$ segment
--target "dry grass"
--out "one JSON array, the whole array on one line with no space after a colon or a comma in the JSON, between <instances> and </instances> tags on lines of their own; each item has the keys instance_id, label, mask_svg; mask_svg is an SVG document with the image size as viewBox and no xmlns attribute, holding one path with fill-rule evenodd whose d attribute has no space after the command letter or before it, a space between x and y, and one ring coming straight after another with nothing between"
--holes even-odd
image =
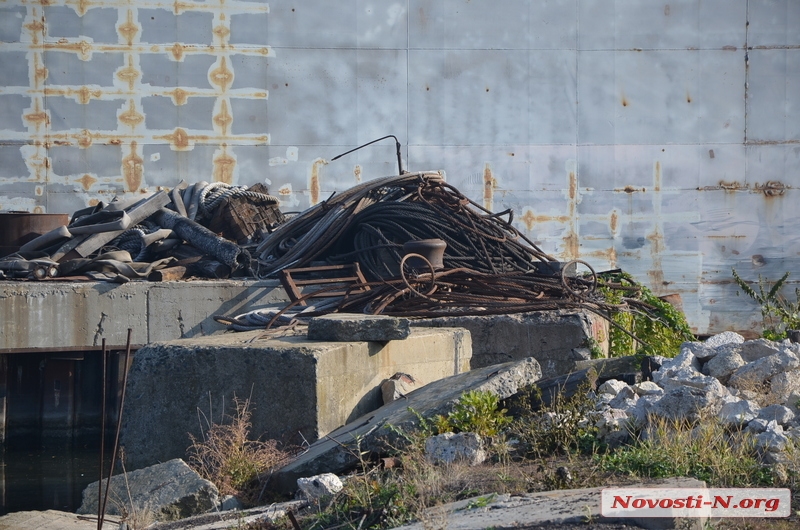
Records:
<instances>
[{"instance_id":1,"label":"dry grass","mask_svg":"<svg viewBox=\"0 0 800 530\"><path fill-rule=\"evenodd\" d=\"M253 484L257 476L270 471L288 462L291 457L289 453L279 448L276 440L263 441L250 439L251 421L251 403L249 399L242 400L234 397L234 413L223 418L223 423L208 422L208 426L199 439L190 434L191 444L187 452L189 465L202 476L215 484L221 495L234 495L246 503L255 501L260 489L257 484Z\"/></svg>"}]
</instances>

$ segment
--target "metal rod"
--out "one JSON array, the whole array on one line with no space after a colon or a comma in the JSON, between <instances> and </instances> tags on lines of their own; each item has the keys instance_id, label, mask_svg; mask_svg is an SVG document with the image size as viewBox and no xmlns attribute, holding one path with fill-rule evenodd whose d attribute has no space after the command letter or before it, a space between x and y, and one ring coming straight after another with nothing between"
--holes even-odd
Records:
<instances>
[{"instance_id":1,"label":"metal rod","mask_svg":"<svg viewBox=\"0 0 800 530\"><path fill-rule=\"evenodd\" d=\"M399 175L403 175L407 172L402 169L401 144L397 138L393 135L388 135L383 137L369 142L346 152L338 155L332 158L331 161L334 161L341 157L351 153L358 150L362 148L383 140L387 138L394 138L396 143L396 153L398 165Z\"/></svg>"},{"instance_id":2,"label":"metal rod","mask_svg":"<svg viewBox=\"0 0 800 530\"><path fill-rule=\"evenodd\" d=\"M105 430L106 410L107 388L107 372L106 361L107 355L106 344L106 340L104 337L102 340L101 360L102 368L102 390L101 413L101 434L99 475L98 488L98 524L97 529L102 530L101 506L102 490L102 483L104 472L104 462Z\"/></svg>"},{"instance_id":3,"label":"metal rod","mask_svg":"<svg viewBox=\"0 0 800 530\"><path fill-rule=\"evenodd\" d=\"M122 414L124 409L125 393L127 384L128 372L128 366L131 350L131 345L132 329L128 327L125 357L123 368L123 383L117 417L117 422L113 449L109 471L108 480L102 504L102 511L100 517L100 524L102 527L102 519L104 518L110 483L116 461L120 433Z\"/></svg>"}]
</instances>

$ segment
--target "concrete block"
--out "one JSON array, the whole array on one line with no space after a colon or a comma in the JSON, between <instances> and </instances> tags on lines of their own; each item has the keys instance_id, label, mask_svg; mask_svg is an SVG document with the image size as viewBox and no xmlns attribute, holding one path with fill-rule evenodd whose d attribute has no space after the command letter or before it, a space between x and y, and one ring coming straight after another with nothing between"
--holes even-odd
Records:
<instances>
[{"instance_id":1,"label":"concrete block","mask_svg":"<svg viewBox=\"0 0 800 530\"><path fill-rule=\"evenodd\" d=\"M398 371L417 374L417 387L468 370L471 354L470 332L460 329L416 329L405 341L332 343L311 341L299 336L276 339L260 339L264 332L246 332L149 344L136 352L129 375L125 412L122 419L122 443L126 446L127 463L130 468L140 467L184 455L189 442L188 432L200 436L200 412L218 422L226 403L228 414L234 396L252 399L252 435L292 442L314 441L342 425L382 406L380 384Z\"/></svg>"},{"instance_id":2,"label":"concrete block","mask_svg":"<svg viewBox=\"0 0 800 530\"><path fill-rule=\"evenodd\" d=\"M208 480L202 478L183 461L179 459L174 459L167 462L111 477L106 514L119 516L127 512L142 514L149 513L156 520L167 521L176 520L206 512L216 507L219 501L217 487ZM97 514L98 502L98 481L84 488L83 501L76 513L80 514ZM103 491L107 488L108 479L103 479Z\"/></svg>"},{"instance_id":3,"label":"concrete block","mask_svg":"<svg viewBox=\"0 0 800 530\"><path fill-rule=\"evenodd\" d=\"M576 361L589 359L590 353L586 346L593 338L607 356L608 349L608 323L593 313L577 311L542 311L518 314L481 316L444 317L414 321L413 326L440 327L461 327L470 331L473 343L472 369L531 357L540 363L543 377L547 378L563 374L572 370Z\"/></svg>"},{"instance_id":4,"label":"concrete block","mask_svg":"<svg viewBox=\"0 0 800 530\"><path fill-rule=\"evenodd\" d=\"M410 333L410 324L408 319L382 315L376 315L335 313L310 319L308 327L308 340L343 342L356 341L382 341L406 339Z\"/></svg>"}]
</instances>

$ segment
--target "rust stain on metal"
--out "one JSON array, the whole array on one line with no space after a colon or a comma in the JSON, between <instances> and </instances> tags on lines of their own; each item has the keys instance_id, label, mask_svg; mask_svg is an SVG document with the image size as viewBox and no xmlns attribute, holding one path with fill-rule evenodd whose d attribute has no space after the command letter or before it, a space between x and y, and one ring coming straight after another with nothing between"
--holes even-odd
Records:
<instances>
[{"instance_id":1,"label":"rust stain on metal","mask_svg":"<svg viewBox=\"0 0 800 530\"><path fill-rule=\"evenodd\" d=\"M692 99L691 94L687 91L686 95L686 99L687 103L691 104L692 103Z\"/></svg>"},{"instance_id":2,"label":"rust stain on metal","mask_svg":"<svg viewBox=\"0 0 800 530\"><path fill-rule=\"evenodd\" d=\"M108 141L109 146L110 145L121 145L122 142L121 139L117 138L113 138Z\"/></svg>"},{"instance_id":3,"label":"rust stain on metal","mask_svg":"<svg viewBox=\"0 0 800 530\"><path fill-rule=\"evenodd\" d=\"M762 192L766 197L775 197L784 195L785 191L789 187L784 184L778 181L768 181L763 184L755 183L753 190Z\"/></svg>"},{"instance_id":4,"label":"rust stain on metal","mask_svg":"<svg viewBox=\"0 0 800 530\"><path fill-rule=\"evenodd\" d=\"M362 177L362 169L360 165L356 164L354 167L354 171L355 181L360 184Z\"/></svg>"},{"instance_id":5,"label":"rust stain on metal","mask_svg":"<svg viewBox=\"0 0 800 530\"><path fill-rule=\"evenodd\" d=\"M102 91L98 89L94 90L89 89L86 85L77 90L78 100L82 104L88 104L92 97L99 99L102 95Z\"/></svg>"},{"instance_id":6,"label":"rust stain on metal","mask_svg":"<svg viewBox=\"0 0 800 530\"><path fill-rule=\"evenodd\" d=\"M651 243L651 253L653 264L653 268L647 271L647 273L653 287L656 291L663 285L665 285L664 278L664 273L661 264L661 256L664 250L664 244L663 235L657 226L652 233L647 236L647 238Z\"/></svg>"},{"instance_id":7,"label":"rust stain on metal","mask_svg":"<svg viewBox=\"0 0 800 530\"><path fill-rule=\"evenodd\" d=\"M181 61L184 55L185 51L185 47L181 44L176 42L170 49L171 52L176 61Z\"/></svg>"},{"instance_id":8,"label":"rust stain on metal","mask_svg":"<svg viewBox=\"0 0 800 530\"><path fill-rule=\"evenodd\" d=\"M214 122L217 126L219 126L223 135L227 135L229 131L228 130L230 126L233 121L233 118L229 111L227 100L222 100L220 107L220 112L212 118Z\"/></svg>"},{"instance_id":9,"label":"rust stain on metal","mask_svg":"<svg viewBox=\"0 0 800 530\"><path fill-rule=\"evenodd\" d=\"M41 106L41 102L39 98L34 98L33 112L27 114L23 114L23 120L27 121L33 124L38 131L39 127L43 125L49 125L50 121L49 116L46 111L42 110Z\"/></svg>"},{"instance_id":10,"label":"rust stain on metal","mask_svg":"<svg viewBox=\"0 0 800 530\"><path fill-rule=\"evenodd\" d=\"M117 27L118 34L123 37L129 46L132 45L136 36L140 30L140 26L135 21L133 11L129 9L126 15L126 21Z\"/></svg>"},{"instance_id":11,"label":"rust stain on metal","mask_svg":"<svg viewBox=\"0 0 800 530\"><path fill-rule=\"evenodd\" d=\"M47 68L40 64L40 54L36 53L37 54L33 54L34 64L34 83L35 87L37 87L44 83L48 76L48 72Z\"/></svg>"},{"instance_id":12,"label":"rust stain on metal","mask_svg":"<svg viewBox=\"0 0 800 530\"><path fill-rule=\"evenodd\" d=\"M134 66L134 59L132 54L129 54L127 60L127 66L118 70L116 74L117 78L128 84L130 90L132 91L134 88L136 80L141 76L141 72Z\"/></svg>"},{"instance_id":13,"label":"rust stain on metal","mask_svg":"<svg viewBox=\"0 0 800 530\"><path fill-rule=\"evenodd\" d=\"M661 191L662 179L662 167L660 161L656 161L654 165L654 191L657 193Z\"/></svg>"},{"instance_id":14,"label":"rust stain on metal","mask_svg":"<svg viewBox=\"0 0 800 530\"><path fill-rule=\"evenodd\" d=\"M230 29L224 25L221 24L213 28L212 33L217 37L223 42L229 37L230 33Z\"/></svg>"},{"instance_id":15,"label":"rust stain on metal","mask_svg":"<svg viewBox=\"0 0 800 530\"><path fill-rule=\"evenodd\" d=\"M221 57L218 67L210 71L209 78L211 83L219 87L224 93L232 83L234 78L233 72L228 67L226 57Z\"/></svg>"},{"instance_id":16,"label":"rust stain on metal","mask_svg":"<svg viewBox=\"0 0 800 530\"><path fill-rule=\"evenodd\" d=\"M739 49L735 46L731 45L726 45L722 47L723 50L728 51L736 51Z\"/></svg>"},{"instance_id":17,"label":"rust stain on metal","mask_svg":"<svg viewBox=\"0 0 800 530\"><path fill-rule=\"evenodd\" d=\"M492 173L491 165L487 162L484 167L483 176L484 194L483 196L484 202L483 206L488 210L492 210L493 204L493 196L496 183Z\"/></svg>"},{"instance_id":18,"label":"rust stain on metal","mask_svg":"<svg viewBox=\"0 0 800 530\"><path fill-rule=\"evenodd\" d=\"M92 177L88 174L84 174L78 181L82 186L85 191L89 191L93 184L97 182L97 179Z\"/></svg>"},{"instance_id":19,"label":"rust stain on metal","mask_svg":"<svg viewBox=\"0 0 800 530\"><path fill-rule=\"evenodd\" d=\"M611 268L616 268L617 264L618 257L616 249L613 245L605 250L598 250L588 253L587 256L593 258L606 260Z\"/></svg>"},{"instance_id":20,"label":"rust stain on metal","mask_svg":"<svg viewBox=\"0 0 800 530\"><path fill-rule=\"evenodd\" d=\"M32 44L36 45L40 44L39 36L44 36L44 32L46 28L44 17L39 17L35 7L32 11L31 21L23 26L27 30L28 30L31 36Z\"/></svg>"},{"instance_id":21,"label":"rust stain on metal","mask_svg":"<svg viewBox=\"0 0 800 530\"><path fill-rule=\"evenodd\" d=\"M213 161L214 168L213 172L214 180L218 182L223 182L228 184L232 184L236 163L236 159L227 152L227 144L222 144L222 153L215 157Z\"/></svg>"},{"instance_id":22,"label":"rust stain on metal","mask_svg":"<svg viewBox=\"0 0 800 530\"><path fill-rule=\"evenodd\" d=\"M709 154L709 158L714 159L715 157L715 153L713 149L709 149L708 154Z\"/></svg>"},{"instance_id":23,"label":"rust stain on metal","mask_svg":"<svg viewBox=\"0 0 800 530\"><path fill-rule=\"evenodd\" d=\"M629 102L625 94L623 92L621 95L621 103L623 107L627 107L629 104Z\"/></svg>"},{"instance_id":24,"label":"rust stain on metal","mask_svg":"<svg viewBox=\"0 0 800 530\"><path fill-rule=\"evenodd\" d=\"M310 204L313 205L318 204L321 190L320 177L320 168L328 163L325 159L319 158L313 162L311 170L310 184L309 188L310 192Z\"/></svg>"},{"instance_id":25,"label":"rust stain on metal","mask_svg":"<svg viewBox=\"0 0 800 530\"><path fill-rule=\"evenodd\" d=\"M128 103L128 109L123 112L119 114L118 118L120 122L132 128L136 127L143 122L145 118L142 114L137 111L135 102L131 98Z\"/></svg>"},{"instance_id":26,"label":"rust stain on metal","mask_svg":"<svg viewBox=\"0 0 800 530\"><path fill-rule=\"evenodd\" d=\"M175 105L178 106L184 105L188 100L188 96L189 96L188 92L180 88L176 88L171 92L169 93L171 96Z\"/></svg>"},{"instance_id":27,"label":"rust stain on metal","mask_svg":"<svg viewBox=\"0 0 800 530\"><path fill-rule=\"evenodd\" d=\"M137 141L131 141L129 154L122 159L122 172L127 186L127 190L132 192L138 190L141 186L143 175L143 159L137 155Z\"/></svg>"},{"instance_id":28,"label":"rust stain on metal","mask_svg":"<svg viewBox=\"0 0 800 530\"><path fill-rule=\"evenodd\" d=\"M567 259L576 259L579 255L579 241L578 234L573 231L563 238L565 245L565 255Z\"/></svg>"},{"instance_id":29,"label":"rust stain on metal","mask_svg":"<svg viewBox=\"0 0 800 530\"><path fill-rule=\"evenodd\" d=\"M619 220L619 216L617 210L614 210L611 212L609 226L612 233L612 234L616 234L617 232Z\"/></svg>"},{"instance_id":30,"label":"rust stain on metal","mask_svg":"<svg viewBox=\"0 0 800 530\"><path fill-rule=\"evenodd\" d=\"M630 185L626 185L624 188L620 189L616 189L613 191L618 192L622 192L630 194L634 193L638 191L645 191L645 188L642 188L641 190Z\"/></svg>"},{"instance_id":31,"label":"rust stain on metal","mask_svg":"<svg viewBox=\"0 0 800 530\"><path fill-rule=\"evenodd\" d=\"M278 193L285 196L287 195L291 195L292 191L291 185L287 184L278 189Z\"/></svg>"},{"instance_id":32,"label":"rust stain on metal","mask_svg":"<svg viewBox=\"0 0 800 530\"><path fill-rule=\"evenodd\" d=\"M57 49L60 51L67 51L75 53L82 61L90 61L93 49L91 44L84 40L78 42L70 43L67 41L58 43L57 46L47 46L47 48L52 48Z\"/></svg>"},{"instance_id":33,"label":"rust stain on metal","mask_svg":"<svg viewBox=\"0 0 800 530\"><path fill-rule=\"evenodd\" d=\"M575 172L569 172L569 197L570 201L574 201L577 197L577 180Z\"/></svg>"},{"instance_id":34,"label":"rust stain on metal","mask_svg":"<svg viewBox=\"0 0 800 530\"><path fill-rule=\"evenodd\" d=\"M155 139L168 141L172 149L178 151L187 151L191 149L190 143L191 137L184 129L179 127L174 130L172 134L159 136L156 136Z\"/></svg>"}]
</instances>

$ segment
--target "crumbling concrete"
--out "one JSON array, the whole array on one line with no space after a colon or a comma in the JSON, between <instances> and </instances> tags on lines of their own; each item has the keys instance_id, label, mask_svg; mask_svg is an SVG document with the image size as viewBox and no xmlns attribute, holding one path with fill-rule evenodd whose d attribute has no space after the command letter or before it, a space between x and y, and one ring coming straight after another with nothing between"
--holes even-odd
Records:
<instances>
[{"instance_id":1,"label":"crumbling concrete","mask_svg":"<svg viewBox=\"0 0 800 530\"><path fill-rule=\"evenodd\" d=\"M505 315L480 316L444 317L414 321L411 325L431 327L461 327L469 330L473 339L473 353L471 367L476 368L532 357L541 365L543 377L552 377L572 371L576 361L591 359L591 346L595 345L604 356L608 353L608 322L593 313L582 311L572 311L560 310Z\"/></svg>"},{"instance_id":2,"label":"crumbling concrete","mask_svg":"<svg viewBox=\"0 0 800 530\"><path fill-rule=\"evenodd\" d=\"M341 473L358 464L361 451L381 453L403 444L402 432L416 430L419 426L419 417L431 418L438 414L447 415L454 407L462 393L475 390L491 392L504 399L514 395L541 378L541 370L537 361L533 357L519 361L477 369L429 384L410 393L407 397L390 403L345 425L310 446L306 452L288 465L275 472L270 481L270 488L286 493L294 491L297 479L326 472Z\"/></svg>"},{"instance_id":3,"label":"crumbling concrete","mask_svg":"<svg viewBox=\"0 0 800 530\"><path fill-rule=\"evenodd\" d=\"M404 341L331 343L310 341L300 336L262 340L263 332L248 332L150 344L138 351L131 366L122 425L122 441L126 448L128 468L133 469L184 455L190 442L188 432L198 436L209 420L220 422L223 411L230 414L233 397L250 398L252 405L252 433L263 437L295 442L314 441L342 425L382 405L381 383L399 371L414 375L418 387L468 370L471 353L470 333L461 329L415 329Z\"/></svg>"}]
</instances>

